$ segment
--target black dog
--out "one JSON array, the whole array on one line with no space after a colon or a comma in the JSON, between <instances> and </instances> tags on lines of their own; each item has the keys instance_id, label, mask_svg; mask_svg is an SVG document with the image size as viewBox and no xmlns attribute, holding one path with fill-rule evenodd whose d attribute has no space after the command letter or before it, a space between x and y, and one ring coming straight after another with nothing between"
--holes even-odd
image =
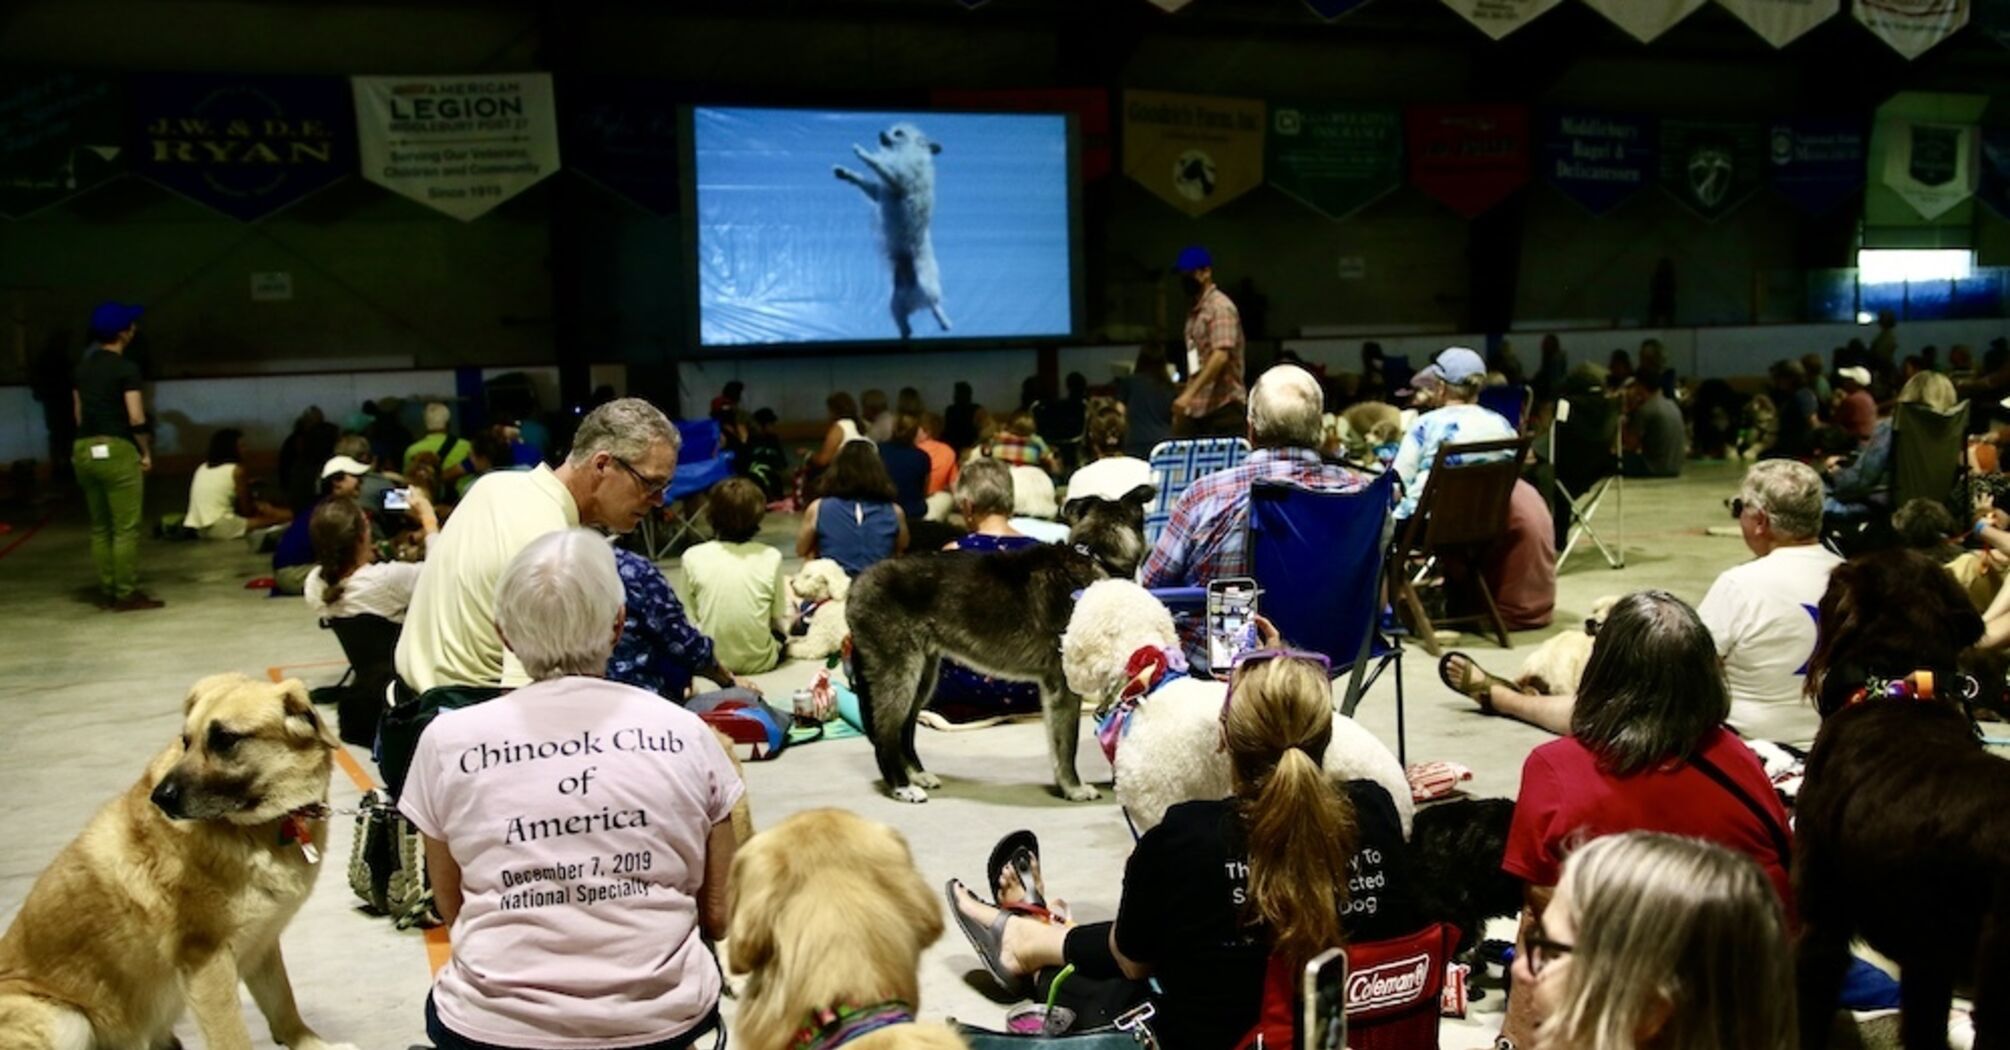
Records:
<instances>
[{"instance_id":1,"label":"black dog","mask_svg":"<svg viewBox=\"0 0 2010 1050\"><path fill-rule=\"evenodd\" d=\"M1082 699L1068 690L1062 669L1060 640L1073 609L1075 594L1101 578L1132 576L1143 557L1143 511L1151 492L1147 488L1120 501L1078 500L1067 507L1071 528L1069 544L990 554L943 552L890 559L870 568L853 583L846 606L852 638L852 680L882 775L896 799L920 803L940 781L922 768L914 743L917 718L934 691L940 661L946 657L993 677L1038 684L1058 787L1069 800L1088 801L1100 796L1096 789L1081 783L1075 768Z\"/></svg>"},{"instance_id":2,"label":"black dog","mask_svg":"<svg viewBox=\"0 0 2010 1050\"><path fill-rule=\"evenodd\" d=\"M1510 799L1456 799L1419 806L1414 816L1410 842L1410 855L1420 914L1427 920L1449 922L1461 931L1457 954L1464 954L1478 942L1488 918L1516 916L1523 904L1522 881L1501 869L1515 805Z\"/></svg>"}]
</instances>

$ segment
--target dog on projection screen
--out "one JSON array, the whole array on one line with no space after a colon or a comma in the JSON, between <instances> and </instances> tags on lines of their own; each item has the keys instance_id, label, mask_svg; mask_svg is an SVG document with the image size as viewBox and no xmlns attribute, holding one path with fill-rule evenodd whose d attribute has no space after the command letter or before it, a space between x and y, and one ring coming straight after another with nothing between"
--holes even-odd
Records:
<instances>
[{"instance_id":1,"label":"dog on projection screen","mask_svg":"<svg viewBox=\"0 0 2010 1050\"><path fill-rule=\"evenodd\" d=\"M857 186L878 207L885 251L892 270L891 313L903 340L912 336L909 315L925 308L931 312L943 332L952 328L944 307L941 279L930 232L935 200L934 156L943 149L912 123L896 123L879 134L880 150L868 151L855 143L852 150L876 178L870 178L840 165L833 168L834 177Z\"/></svg>"}]
</instances>

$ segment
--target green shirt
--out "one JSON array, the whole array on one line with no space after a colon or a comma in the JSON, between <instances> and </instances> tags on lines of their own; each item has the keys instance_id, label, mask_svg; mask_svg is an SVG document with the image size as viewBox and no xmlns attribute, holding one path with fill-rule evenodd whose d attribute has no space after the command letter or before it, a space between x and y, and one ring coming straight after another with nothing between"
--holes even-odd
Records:
<instances>
[{"instance_id":1,"label":"green shirt","mask_svg":"<svg viewBox=\"0 0 2010 1050\"><path fill-rule=\"evenodd\" d=\"M407 447L403 455L403 470L409 473L416 457L421 454L432 453L439 457L439 465L442 470L458 465L469 457L471 449L467 441L457 438L452 439L452 445L448 446L449 435L443 432L428 434Z\"/></svg>"},{"instance_id":2,"label":"green shirt","mask_svg":"<svg viewBox=\"0 0 2010 1050\"><path fill-rule=\"evenodd\" d=\"M782 552L762 543L714 541L691 547L682 557L689 606L699 630L714 640L716 661L735 674L758 674L774 667L778 658L778 644L769 626L786 615L787 599L781 571Z\"/></svg>"}]
</instances>

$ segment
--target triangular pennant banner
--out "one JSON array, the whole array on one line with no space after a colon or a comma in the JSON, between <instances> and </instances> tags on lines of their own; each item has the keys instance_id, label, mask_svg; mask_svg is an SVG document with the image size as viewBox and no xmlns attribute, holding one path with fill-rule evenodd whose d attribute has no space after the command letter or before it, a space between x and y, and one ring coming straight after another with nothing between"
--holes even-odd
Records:
<instances>
[{"instance_id":1,"label":"triangular pennant banner","mask_svg":"<svg viewBox=\"0 0 2010 1050\"><path fill-rule=\"evenodd\" d=\"M1765 156L1763 129L1754 123L1663 120L1660 135L1661 187L1703 218L1714 221L1733 211L1763 185Z\"/></svg>"},{"instance_id":2,"label":"triangular pennant banner","mask_svg":"<svg viewBox=\"0 0 2010 1050\"><path fill-rule=\"evenodd\" d=\"M1449 7L1494 40L1500 40L1555 7L1562 0L1443 0Z\"/></svg>"},{"instance_id":3,"label":"triangular pennant banner","mask_svg":"<svg viewBox=\"0 0 2010 1050\"><path fill-rule=\"evenodd\" d=\"M1856 0L1854 18L1909 60L1915 59L1967 24L1970 14L1970 0Z\"/></svg>"},{"instance_id":4,"label":"triangular pennant banner","mask_svg":"<svg viewBox=\"0 0 2010 1050\"><path fill-rule=\"evenodd\" d=\"M1702 6L1706 0L1586 0L1587 5L1595 9L1641 43L1651 42Z\"/></svg>"},{"instance_id":5,"label":"triangular pennant banner","mask_svg":"<svg viewBox=\"0 0 2010 1050\"><path fill-rule=\"evenodd\" d=\"M1123 171L1172 206L1192 216L1205 214L1262 184L1265 104L1262 100L1127 90L1124 95Z\"/></svg>"},{"instance_id":6,"label":"triangular pennant banner","mask_svg":"<svg viewBox=\"0 0 2010 1050\"><path fill-rule=\"evenodd\" d=\"M1563 111L1546 114L1543 120L1541 166L1543 179L1594 214L1605 214L1649 184L1655 173L1651 122L1643 117Z\"/></svg>"},{"instance_id":7,"label":"triangular pennant banner","mask_svg":"<svg viewBox=\"0 0 2010 1050\"><path fill-rule=\"evenodd\" d=\"M1402 181L1402 114L1395 107L1353 106L1318 104L1302 106L1273 103L1265 166L1269 184L1330 219L1344 218L1399 187Z\"/></svg>"},{"instance_id":8,"label":"triangular pennant banner","mask_svg":"<svg viewBox=\"0 0 2010 1050\"><path fill-rule=\"evenodd\" d=\"M1189 4L1193 0L1148 0L1152 5L1167 13L1175 13Z\"/></svg>"},{"instance_id":9,"label":"triangular pennant banner","mask_svg":"<svg viewBox=\"0 0 2010 1050\"><path fill-rule=\"evenodd\" d=\"M559 170L557 122L550 74L538 73L463 76L351 77L363 176L399 194L463 220L473 220Z\"/></svg>"},{"instance_id":10,"label":"triangular pennant banner","mask_svg":"<svg viewBox=\"0 0 2010 1050\"><path fill-rule=\"evenodd\" d=\"M94 73L50 73L0 77L0 214L18 219L51 206L125 172L128 158L124 143L124 95L116 78Z\"/></svg>"},{"instance_id":11,"label":"triangular pennant banner","mask_svg":"<svg viewBox=\"0 0 2010 1050\"><path fill-rule=\"evenodd\" d=\"M1409 107L1405 114L1408 165L1411 184L1470 219L1495 206L1526 184L1530 174L1527 108L1515 105L1437 105Z\"/></svg>"},{"instance_id":12,"label":"triangular pennant banner","mask_svg":"<svg viewBox=\"0 0 2010 1050\"><path fill-rule=\"evenodd\" d=\"M1773 188L1800 210L1813 216L1829 212L1857 193L1864 183L1867 142L1865 123L1861 118L1837 117L1795 118L1775 123L1770 130L1771 181Z\"/></svg>"},{"instance_id":13,"label":"triangular pennant banner","mask_svg":"<svg viewBox=\"0 0 2010 1050\"><path fill-rule=\"evenodd\" d=\"M1323 19L1331 21L1347 14L1369 2L1369 0L1305 0L1307 6L1316 14Z\"/></svg>"},{"instance_id":14,"label":"triangular pennant banner","mask_svg":"<svg viewBox=\"0 0 2010 1050\"><path fill-rule=\"evenodd\" d=\"M1971 19L1984 35L2006 47L2010 47L2010 0L1976 0Z\"/></svg>"},{"instance_id":15,"label":"triangular pennant banner","mask_svg":"<svg viewBox=\"0 0 2010 1050\"><path fill-rule=\"evenodd\" d=\"M263 218L353 173L358 163L349 86L340 77L260 76L217 74L156 74L132 77L128 82L132 119L132 151L134 172L179 194L244 222Z\"/></svg>"},{"instance_id":16,"label":"triangular pennant banner","mask_svg":"<svg viewBox=\"0 0 2010 1050\"><path fill-rule=\"evenodd\" d=\"M1981 157L1977 198L2000 218L2010 221L2010 127L1988 127L1982 129L1980 135Z\"/></svg>"},{"instance_id":17,"label":"triangular pennant banner","mask_svg":"<svg viewBox=\"0 0 2010 1050\"><path fill-rule=\"evenodd\" d=\"M1931 221L1974 196L1979 168L1979 128L1974 125L1938 123L1887 117L1882 137L1886 145L1881 181L1923 217Z\"/></svg>"},{"instance_id":18,"label":"triangular pennant banner","mask_svg":"<svg viewBox=\"0 0 2010 1050\"><path fill-rule=\"evenodd\" d=\"M1775 48L1782 48L1821 23L1835 16L1840 11L1840 0L1718 0L1719 4L1742 21Z\"/></svg>"}]
</instances>

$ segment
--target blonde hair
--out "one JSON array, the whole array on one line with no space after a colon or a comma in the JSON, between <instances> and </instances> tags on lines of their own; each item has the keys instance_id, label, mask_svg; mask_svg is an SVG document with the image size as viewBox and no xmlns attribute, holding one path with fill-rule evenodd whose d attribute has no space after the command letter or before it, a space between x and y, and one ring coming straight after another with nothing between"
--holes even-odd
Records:
<instances>
[{"instance_id":1,"label":"blonde hair","mask_svg":"<svg viewBox=\"0 0 2010 1050\"><path fill-rule=\"evenodd\" d=\"M1943 413L1953 408L1959 398L1956 389L1948 377L1938 372L1928 370L1917 373L1904 384L1896 398L1897 404L1918 403L1934 411ZM1894 430L1901 428L1902 414L1894 410L1891 417L1891 425Z\"/></svg>"},{"instance_id":2,"label":"blonde hair","mask_svg":"<svg viewBox=\"0 0 2010 1050\"><path fill-rule=\"evenodd\" d=\"M1630 1050L1637 1045L1644 1020L1665 1005L1666 1020L1652 1041L1657 1050L1773 1050L1792 1045L1795 1037L1793 971L1780 903L1773 885L1752 859L1708 842L1658 833L1636 832L1599 838L1573 853L1561 872L1577 940L1564 974L1561 1006L1541 1024L1540 1043L1594 1050Z\"/></svg>"},{"instance_id":3,"label":"blonde hair","mask_svg":"<svg viewBox=\"0 0 2010 1050\"><path fill-rule=\"evenodd\" d=\"M1248 847L1251 920L1266 923L1273 935L1273 950L1297 965L1345 941L1338 913L1347 896L1347 871L1358 842L1358 827L1351 801L1326 775L1322 764L1332 731L1331 685L1318 665L1300 659L1276 658L1238 668L1232 680L1224 720L1225 738Z\"/></svg>"}]
</instances>

